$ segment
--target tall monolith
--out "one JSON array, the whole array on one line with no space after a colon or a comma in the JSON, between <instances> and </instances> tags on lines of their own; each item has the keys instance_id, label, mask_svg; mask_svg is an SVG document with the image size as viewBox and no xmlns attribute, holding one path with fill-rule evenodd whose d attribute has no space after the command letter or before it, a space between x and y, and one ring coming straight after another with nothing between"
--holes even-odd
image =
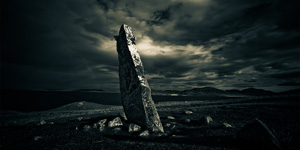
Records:
<instances>
[{"instance_id":1,"label":"tall monolith","mask_svg":"<svg viewBox=\"0 0 300 150\"><path fill-rule=\"evenodd\" d=\"M151 132L164 132L159 116L154 103L151 96L151 90L146 78L144 75L144 68L139 54L136 47L135 42L135 38L132 31L131 27L127 25L123 24L120 29L118 36L114 36L117 42L117 48L119 63L119 75L120 85L121 99L125 114L130 122L138 124L147 129Z\"/></svg>"}]
</instances>

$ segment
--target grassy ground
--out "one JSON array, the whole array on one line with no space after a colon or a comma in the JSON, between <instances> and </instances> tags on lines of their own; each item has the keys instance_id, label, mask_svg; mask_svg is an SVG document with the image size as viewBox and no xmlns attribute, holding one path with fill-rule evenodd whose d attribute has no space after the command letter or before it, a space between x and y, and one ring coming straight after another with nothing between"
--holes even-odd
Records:
<instances>
[{"instance_id":1,"label":"grassy ground","mask_svg":"<svg viewBox=\"0 0 300 150\"><path fill-rule=\"evenodd\" d=\"M195 102L191 103L187 102L182 102L158 104L158 110L163 124L171 123L175 124L175 128L168 137L162 137L154 139L144 139L131 136L124 136L109 134L105 134L95 129L91 129L87 131L82 130L84 125L89 125L104 118L110 119L115 117L118 113L122 111L121 107L112 108L102 111L98 110L94 111L86 111L74 112L72 116L72 111L69 111L70 115L66 115L67 112L39 112L28 114L9 113L9 115L1 113L0 144L0 150L11 149L106 149L167 149L173 150L178 149L243 149L243 144L236 141L235 136L242 127L254 118L258 118L268 125L268 126L277 137L285 149L300 149L300 104L296 97L288 97L290 98L244 100L240 101L236 100L232 101L228 100L218 101L209 103ZM214 120L208 124L203 124L200 118L204 116L209 116ZM47 124L38 125L41 121L35 118L43 118ZM188 115L183 112L190 109L193 113ZM227 128L222 123L228 123L233 127ZM167 119L167 116L173 116L175 120ZM78 119L79 116L84 118L80 121ZM190 122L185 122L186 119L190 119ZM66 117L58 117L60 115Z\"/></svg>"}]
</instances>

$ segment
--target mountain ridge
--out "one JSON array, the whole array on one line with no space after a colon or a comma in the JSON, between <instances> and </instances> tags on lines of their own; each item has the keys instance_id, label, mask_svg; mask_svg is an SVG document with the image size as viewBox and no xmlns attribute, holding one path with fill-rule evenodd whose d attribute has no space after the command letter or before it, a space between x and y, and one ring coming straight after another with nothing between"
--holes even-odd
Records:
<instances>
[{"instance_id":1,"label":"mountain ridge","mask_svg":"<svg viewBox=\"0 0 300 150\"><path fill-rule=\"evenodd\" d=\"M176 94L179 96L230 96L228 97L233 96L233 97L240 96L240 97L247 96L270 96L275 95L294 94L300 94L300 89L296 89L282 92L275 92L267 90L254 88L248 88L240 90L235 89L227 90L222 90L217 88L211 87L203 87L201 88L193 88L193 89L178 91L180 90L152 90L152 94L155 95L165 95Z\"/></svg>"}]
</instances>

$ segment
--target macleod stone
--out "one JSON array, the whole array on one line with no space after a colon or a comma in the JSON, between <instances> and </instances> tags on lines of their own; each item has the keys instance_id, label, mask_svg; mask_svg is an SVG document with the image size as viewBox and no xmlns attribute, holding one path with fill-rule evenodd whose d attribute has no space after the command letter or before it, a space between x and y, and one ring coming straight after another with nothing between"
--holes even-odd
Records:
<instances>
[{"instance_id":1,"label":"macleod stone","mask_svg":"<svg viewBox=\"0 0 300 150\"><path fill-rule=\"evenodd\" d=\"M164 132L159 116L154 103L151 96L151 90L147 81L144 75L144 68L139 54L136 47L135 42L135 38L132 31L131 27L127 25L123 24L120 29L118 36L114 36L117 42L117 47L119 63L119 73L120 85L121 99L125 114L126 114L128 121L139 125L147 129L151 132Z\"/></svg>"}]
</instances>

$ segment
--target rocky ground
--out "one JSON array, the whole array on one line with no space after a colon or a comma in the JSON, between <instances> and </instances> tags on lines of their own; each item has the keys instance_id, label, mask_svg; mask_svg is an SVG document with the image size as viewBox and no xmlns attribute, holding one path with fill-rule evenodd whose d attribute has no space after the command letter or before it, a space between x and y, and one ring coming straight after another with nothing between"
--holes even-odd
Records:
<instances>
[{"instance_id":1,"label":"rocky ground","mask_svg":"<svg viewBox=\"0 0 300 150\"><path fill-rule=\"evenodd\" d=\"M260 141L268 142L268 137L261 139L259 138L264 136L259 128L252 128L259 132L251 136L258 140L251 141L251 139L242 140L237 136L241 129L255 118L259 119L267 126L269 130L277 139L280 144L280 149L300 149L300 102L297 97L287 97L283 98L271 98L243 100L223 100L208 102L197 101L191 102L166 102L157 104L158 111L167 134L161 135L143 135L145 128L138 129L134 132L129 132L128 129L130 122L123 120L121 125L109 127L109 122L118 117L120 112L122 112L122 107L116 106L107 106L106 108L96 109L94 105L92 111L86 107L84 110L78 110L70 105L63 107L63 108L40 112L24 113L1 111L0 142L0 150L11 149L100 149L106 150L111 149L172 149L170 150L180 149L252 149L253 144L262 149ZM91 105L85 101L72 104L80 108L85 105ZM106 119L105 127L101 128L97 122Z\"/></svg>"}]
</instances>

